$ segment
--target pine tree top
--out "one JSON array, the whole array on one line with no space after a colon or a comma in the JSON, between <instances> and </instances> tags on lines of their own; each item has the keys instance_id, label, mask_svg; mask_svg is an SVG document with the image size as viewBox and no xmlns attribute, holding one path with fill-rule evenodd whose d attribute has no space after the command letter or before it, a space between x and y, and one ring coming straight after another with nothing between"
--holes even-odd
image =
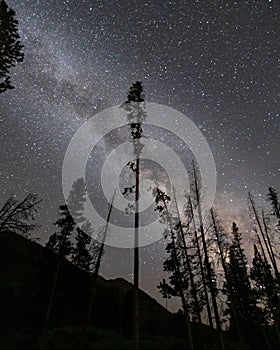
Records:
<instances>
[{"instance_id":1,"label":"pine tree top","mask_svg":"<svg viewBox=\"0 0 280 350\"><path fill-rule=\"evenodd\" d=\"M135 102L144 102L143 88L142 83L141 81L136 81L136 83L132 84L128 93L127 99L126 103Z\"/></svg>"}]
</instances>

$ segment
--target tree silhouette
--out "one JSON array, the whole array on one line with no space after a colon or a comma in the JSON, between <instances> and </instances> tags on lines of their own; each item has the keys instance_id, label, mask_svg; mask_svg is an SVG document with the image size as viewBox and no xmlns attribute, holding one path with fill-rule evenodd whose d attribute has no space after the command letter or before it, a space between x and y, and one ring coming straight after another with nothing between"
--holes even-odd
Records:
<instances>
[{"instance_id":1,"label":"tree silhouette","mask_svg":"<svg viewBox=\"0 0 280 350\"><path fill-rule=\"evenodd\" d=\"M174 295L173 288L168 284L164 278L163 279L159 284L157 287L162 295L165 300L166 298L166 309L168 309L167 304L168 299L169 299Z\"/></svg>"},{"instance_id":2,"label":"tree silhouette","mask_svg":"<svg viewBox=\"0 0 280 350\"><path fill-rule=\"evenodd\" d=\"M79 227L77 227L77 232L75 236L76 243L72 250L71 262L83 270L89 271L91 270L92 262L93 258L90 252L90 248L91 238L88 234Z\"/></svg>"},{"instance_id":3,"label":"tree silhouette","mask_svg":"<svg viewBox=\"0 0 280 350\"><path fill-rule=\"evenodd\" d=\"M280 309L279 286L275 277L273 276L271 267L268 262L266 258L262 256L255 243L254 248L254 256L250 273L251 278L255 282L253 291L254 291L257 301L260 306L262 318L261 319L262 323L267 325L273 323L275 326L278 338L278 341L280 341L280 335L278 326L280 319Z\"/></svg>"},{"instance_id":4,"label":"tree silhouette","mask_svg":"<svg viewBox=\"0 0 280 350\"><path fill-rule=\"evenodd\" d=\"M140 81L136 81L136 83L132 84L132 85L129 90L126 103L135 102L144 102L143 89L142 84Z\"/></svg>"},{"instance_id":5,"label":"tree silhouette","mask_svg":"<svg viewBox=\"0 0 280 350\"><path fill-rule=\"evenodd\" d=\"M280 229L280 203L279 199L278 194L274 188L273 187L269 187L269 192L267 196L268 200L271 202L272 208L272 213L278 220L278 226Z\"/></svg>"},{"instance_id":6,"label":"tree silhouette","mask_svg":"<svg viewBox=\"0 0 280 350\"><path fill-rule=\"evenodd\" d=\"M4 0L0 0L0 94L10 89L14 88L11 83L10 78L10 68L15 66L17 62L22 62L24 58L24 55L22 51L23 46L20 41L20 37L18 33L18 22L15 18L15 12L11 9L8 6Z\"/></svg>"},{"instance_id":7,"label":"tree silhouette","mask_svg":"<svg viewBox=\"0 0 280 350\"><path fill-rule=\"evenodd\" d=\"M35 220L35 215L37 212L39 207L40 201L37 194L28 194L21 202L14 197L10 197L6 202L0 211L0 232L9 230L15 233L25 235L23 236L28 236L30 231L34 230L38 225L29 222Z\"/></svg>"},{"instance_id":8,"label":"tree silhouette","mask_svg":"<svg viewBox=\"0 0 280 350\"><path fill-rule=\"evenodd\" d=\"M182 221L181 220L178 205L174 187L173 189L174 199L175 203L177 220L176 229L178 232L178 242L179 246L182 251L183 264L186 270L186 274L189 281L189 307L191 311L192 309L193 320L197 320L201 325L202 321L201 317L201 313L203 306L203 301L202 304L200 299L199 301L199 284L197 280L195 282L195 269L194 267L197 262L193 261L194 255L189 254L191 251L187 244L187 241ZM190 220L185 227L189 230L189 226Z\"/></svg>"},{"instance_id":9,"label":"tree silhouette","mask_svg":"<svg viewBox=\"0 0 280 350\"><path fill-rule=\"evenodd\" d=\"M83 178L76 180L73 184L67 200L67 204L64 204L59 207L60 211L59 213L60 217L54 224L61 230L52 234L46 244L46 248L50 249L57 254L57 258L56 267L53 278L46 315L42 336L41 349L43 349L45 345L45 340L46 332L52 310L54 298L63 259L71 257L73 250L73 244L71 238L76 227L77 231L77 240L78 246L74 252L75 262L83 268L88 267L88 252L86 246L87 239L84 230L77 228L77 222L80 224L87 219L82 216L85 199L85 184ZM83 227L88 230L89 229L88 225ZM69 209L69 208L71 208L71 213Z\"/></svg>"},{"instance_id":10,"label":"tree silhouette","mask_svg":"<svg viewBox=\"0 0 280 350\"><path fill-rule=\"evenodd\" d=\"M236 317L237 319L232 325L233 328L237 321L242 329L250 329L253 325L257 323L258 317L258 311L256 305L256 301L253 294L249 277L247 265L247 261L244 250L242 246L242 234L239 230L235 222L232 225L232 237L233 235L232 243L230 247L228 261L226 266L227 274L227 280L225 284L225 290L227 295L228 301L227 300L228 309L226 312L231 318ZM235 313L233 315L232 305L234 303Z\"/></svg>"},{"instance_id":11,"label":"tree silhouette","mask_svg":"<svg viewBox=\"0 0 280 350\"><path fill-rule=\"evenodd\" d=\"M77 224L85 223L86 219L83 215L84 208L84 204L86 201L85 196L86 198L86 189L85 182L83 178L78 178L80 179L75 180L73 184L67 200L67 204L73 218Z\"/></svg>"},{"instance_id":12,"label":"tree silhouette","mask_svg":"<svg viewBox=\"0 0 280 350\"><path fill-rule=\"evenodd\" d=\"M74 236L75 228L77 233L76 240L77 244L79 241L80 249L85 243L85 247L90 242L86 243L91 238L86 238L87 233L89 236L92 232L90 224L83 215L86 191L84 179L81 178L76 180L73 184L67 200L67 204L64 204L59 207L60 211L60 218L55 223L56 226L60 228L60 231L51 235L46 245L46 247L52 250L64 258L69 257L73 251L73 243L70 238ZM79 259L76 257L81 262L81 249L78 254L76 249L74 255L79 255ZM76 226L78 223L83 229L83 230ZM83 253L87 255L86 251L83 249ZM84 241L82 244L81 240Z\"/></svg>"},{"instance_id":13,"label":"tree silhouette","mask_svg":"<svg viewBox=\"0 0 280 350\"><path fill-rule=\"evenodd\" d=\"M259 215L254 202L253 196L252 196L250 192L248 195L249 199L249 203L251 207L252 211L254 215L254 220L256 221L258 229L260 233L260 236L256 228L255 231L257 235L258 242L262 250L262 252L266 260L266 255L267 253L275 270L275 274L277 277L279 276L277 264L275 259L275 255L273 250L266 220L263 209L262 212L262 217L261 219Z\"/></svg>"},{"instance_id":14,"label":"tree silhouette","mask_svg":"<svg viewBox=\"0 0 280 350\"><path fill-rule=\"evenodd\" d=\"M180 284L183 288L187 305L188 314L192 321L202 324L201 313L204 305L204 301L202 297L200 280L198 277L196 254L193 248L193 242L190 242L190 237L189 224L183 225L180 216L176 197L174 189L173 189L176 214L173 216L166 217L169 228L169 233L167 230L164 237L170 240L166 246L166 251L168 255L167 259L163 263L164 268L169 274L170 285L167 285L169 290L169 294L173 296L180 296ZM162 214L164 213L163 208L159 203L157 199L159 196L159 189L157 189L156 200L157 204L157 210L162 210ZM161 283L159 287L164 298L165 296L165 290L161 287L165 287L166 283ZM178 264L182 274L178 274L176 263ZM170 223L174 227L170 228ZM170 234L172 229L173 236Z\"/></svg>"},{"instance_id":15,"label":"tree silhouette","mask_svg":"<svg viewBox=\"0 0 280 350\"><path fill-rule=\"evenodd\" d=\"M213 308L216 326L219 336L219 348L224 350L224 344L222 332L221 327L221 322L217 302L217 298L216 277L212 266L209 257L209 253L207 243L207 239L202 216L202 208L201 189L201 185L199 179L197 168L194 162L192 163L193 177L193 187L195 203L197 210L198 215L199 229L201 237L204 257L204 263L206 272L205 275L205 280L206 284L209 289L211 297Z\"/></svg>"},{"instance_id":16,"label":"tree silhouette","mask_svg":"<svg viewBox=\"0 0 280 350\"><path fill-rule=\"evenodd\" d=\"M91 323L92 314L93 310L93 303L96 292L96 286L100 268L101 264L101 260L104 252L104 248L106 239L108 233L109 225L111 217L116 190L115 190L111 201L106 221L105 227L101 229L100 236L100 241L92 241L91 251L91 255L93 266L90 270L94 273L90 277L90 282L91 286L88 305L85 319L83 327L82 338L79 349L84 350L86 347L86 335Z\"/></svg>"},{"instance_id":17,"label":"tree silhouette","mask_svg":"<svg viewBox=\"0 0 280 350\"><path fill-rule=\"evenodd\" d=\"M55 223L56 226L60 228L60 231L54 233L50 236L49 240L46 245L46 248L50 249L56 253L61 257L67 258L71 254L72 250L72 243L70 239L75 227L75 222L73 218L68 209L67 205L62 205L59 207L60 211L59 215L61 216Z\"/></svg>"},{"instance_id":18,"label":"tree silhouette","mask_svg":"<svg viewBox=\"0 0 280 350\"><path fill-rule=\"evenodd\" d=\"M201 238L197 228L198 226L195 219L195 209L193 203L192 196L189 194L187 202L187 207L185 211L186 215L189 219L192 226L193 234L193 245L195 248L195 258L197 259L197 263L198 273L201 279L200 283L202 291L202 295L201 299L202 303L206 305L208 320L210 327L213 328L212 315L210 305L210 300L207 285L207 273L203 259L201 244ZM194 200L195 204L196 202L195 198ZM195 186L194 189L195 191Z\"/></svg>"},{"instance_id":19,"label":"tree silhouette","mask_svg":"<svg viewBox=\"0 0 280 350\"><path fill-rule=\"evenodd\" d=\"M234 300L234 286L232 285L228 268L227 259L230 247L226 239L227 234L224 232L223 228L217 218L215 214L213 208L210 211L211 214L213 231L218 252L218 258L217 256L218 263L220 260L223 270L227 288L227 292L230 296L230 300ZM237 315L236 307L234 303L231 303L230 308L231 306L231 322L234 326L236 330L239 342L240 348L245 350L244 340L239 322Z\"/></svg>"},{"instance_id":20,"label":"tree silhouette","mask_svg":"<svg viewBox=\"0 0 280 350\"><path fill-rule=\"evenodd\" d=\"M192 333L189 316L188 307L185 291L188 289L188 280L186 277L182 256L182 252L178 244L178 218L174 218L170 213L167 206L171 199L170 197L157 187L153 189L153 194L155 198L156 207L155 210L159 212L163 221L167 226L165 233L165 238L168 238L169 242L166 247L166 250L168 254L168 258L164 262L163 266L165 271L169 272L170 287L168 288L171 295L180 297L185 319L187 330L189 346L191 350L193 350L194 346ZM161 289L161 293L165 293L165 290Z\"/></svg>"},{"instance_id":21,"label":"tree silhouette","mask_svg":"<svg viewBox=\"0 0 280 350\"><path fill-rule=\"evenodd\" d=\"M141 150L145 146L139 142L143 135L142 124L146 117L146 114L144 106L144 99L142 83L138 81L132 85L128 93L127 100L122 106L128 112L127 116L130 128L130 134L135 157L135 161L128 164L135 174L135 187L133 186L135 194L134 207L135 218L134 221L134 271L133 275L134 281L134 307L133 318L134 342L135 350L139 350L139 288L139 235L139 189L140 181L139 183L140 167L140 158Z\"/></svg>"}]
</instances>

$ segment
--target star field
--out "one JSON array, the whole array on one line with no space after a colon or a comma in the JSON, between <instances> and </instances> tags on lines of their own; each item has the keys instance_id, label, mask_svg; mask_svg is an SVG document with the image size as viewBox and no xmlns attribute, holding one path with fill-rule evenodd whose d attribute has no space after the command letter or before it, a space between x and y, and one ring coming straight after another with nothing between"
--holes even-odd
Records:
<instances>
[{"instance_id":1,"label":"star field","mask_svg":"<svg viewBox=\"0 0 280 350\"><path fill-rule=\"evenodd\" d=\"M16 11L22 41L24 45L25 61L12 71L12 81L16 89L0 95L1 164L0 179L2 203L12 194L20 196L28 192L38 192L43 200L43 205L39 219L42 224L43 238L53 231L52 223L56 220L58 206L64 201L61 183L61 171L63 159L67 146L76 130L94 114L124 101L130 84L138 79L142 80L147 101L167 105L182 112L196 124L207 139L215 159L218 179L217 186L216 207L228 222L235 220L242 226L247 222L247 193L250 189L259 199L264 198L269 186L279 189L280 169L279 155L280 115L280 46L280 2L275 0L229 1L224 0L164 1L103 1L81 0L56 1L30 0L22 1L8 0L8 4ZM156 287L162 269L163 241L141 249L141 274L143 282L139 285L152 294L157 296ZM102 271L105 277L131 276L132 251L107 248Z\"/></svg>"}]
</instances>

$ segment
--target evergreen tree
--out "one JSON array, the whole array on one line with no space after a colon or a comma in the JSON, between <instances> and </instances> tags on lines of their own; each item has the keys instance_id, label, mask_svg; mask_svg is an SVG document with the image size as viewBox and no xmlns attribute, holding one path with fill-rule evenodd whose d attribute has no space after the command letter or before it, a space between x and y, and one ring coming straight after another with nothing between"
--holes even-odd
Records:
<instances>
[{"instance_id":1,"label":"evergreen tree","mask_svg":"<svg viewBox=\"0 0 280 350\"><path fill-rule=\"evenodd\" d=\"M77 233L75 237L76 243L75 247L73 247L72 252L72 261L75 265L84 270L89 271L91 270L91 267L93 258L90 252L89 247L89 246L91 242L91 237L79 227L77 229Z\"/></svg>"},{"instance_id":2,"label":"evergreen tree","mask_svg":"<svg viewBox=\"0 0 280 350\"><path fill-rule=\"evenodd\" d=\"M190 247L187 247L182 243L180 223L177 218L170 215L170 222L173 222L173 227L165 231L165 237L168 242L165 249L167 254L167 257L163 263L163 269L169 274L169 283L166 282L164 278L162 282L161 281L158 287L161 293L164 298L177 297L181 298L183 308L187 314L187 317L194 322L202 323L201 314L204 306L203 293L201 293L201 288L200 279L197 278L197 274L196 259L190 252ZM182 298L182 293L184 294L184 298Z\"/></svg>"},{"instance_id":3,"label":"evergreen tree","mask_svg":"<svg viewBox=\"0 0 280 350\"><path fill-rule=\"evenodd\" d=\"M187 234L189 231L191 219L184 225L181 220L179 210L178 204L174 188L173 187L174 198L176 210L177 219L177 223L175 228L178 232L177 237L178 235L178 243L180 248L182 252L183 265L185 268L189 282L189 306L193 321L196 321L201 324L202 322L201 316L201 312L203 308L203 304L200 299L201 294L199 292L198 285L195 274L195 270L193 262L194 255L190 253L193 249L189 245L187 241Z\"/></svg>"},{"instance_id":4,"label":"evergreen tree","mask_svg":"<svg viewBox=\"0 0 280 350\"><path fill-rule=\"evenodd\" d=\"M269 234L269 229L267 223L264 213L263 209L262 212L262 218L259 216L253 197L250 192L248 196L250 207L254 215L254 219L256 222L260 234L259 236L258 232L256 228L255 231L257 235L257 239L262 251L262 253L265 259L267 259L266 257L267 253L273 266L275 271L277 278L279 274L274 252L272 247L271 238Z\"/></svg>"},{"instance_id":5,"label":"evergreen tree","mask_svg":"<svg viewBox=\"0 0 280 350\"><path fill-rule=\"evenodd\" d=\"M77 224L85 223L86 219L83 215L84 208L84 204L86 201L86 188L85 183L83 178L78 178L80 179L75 180L73 184L67 200L67 204L73 218Z\"/></svg>"},{"instance_id":6,"label":"evergreen tree","mask_svg":"<svg viewBox=\"0 0 280 350\"><path fill-rule=\"evenodd\" d=\"M237 321L243 330L244 330L249 328L257 322L258 318L258 314L256 305L256 301L253 294L247 268L247 261L244 250L242 246L242 235L237 226L236 223L233 223L232 230L233 239L229 251L228 261L226 265L227 275L227 280L225 284L225 290L228 298L227 304L228 308L226 314L230 316L231 321L231 327L233 328ZM233 314L233 304L235 309L235 314ZM232 319L235 317L237 318L236 320Z\"/></svg>"},{"instance_id":7,"label":"evergreen tree","mask_svg":"<svg viewBox=\"0 0 280 350\"><path fill-rule=\"evenodd\" d=\"M167 304L168 299L170 299L173 295L173 288L167 283L165 279L163 279L157 287L162 295L165 300L166 298L166 309L168 309Z\"/></svg>"},{"instance_id":8,"label":"evergreen tree","mask_svg":"<svg viewBox=\"0 0 280 350\"><path fill-rule=\"evenodd\" d=\"M87 243L90 238L87 234L90 229L90 224L84 221L86 220L82 215L84 207L85 197L85 184L83 178L76 180L73 184L66 204L60 206L60 218L54 223L61 230L52 234L46 244L46 248L47 248L57 253L57 262L55 272L53 278L45 320L42 336L42 348L44 345L46 333L52 311L54 298L59 277L62 262L64 258L74 257L74 263L84 269L89 269L90 264L89 261L89 253L87 249ZM73 247L72 238L75 228L77 232L76 240L77 244L75 248ZM80 224L84 222L82 228L76 226L78 222ZM66 299L66 304L65 311L67 308L67 296Z\"/></svg>"},{"instance_id":9,"label":"evergreen tree","mask_svg":"<svg viewBox=\"0 0 280 350\"><path fill-rule=\"evenodd\" d=\"M155 210L159 212L162 220L167 226L164 236L169 242L166 247L166 250L168 254L168 258L164 262L164 270L169 272L169 276L170 284L168 288L169 292L171 295L180 297L184 314L187 330L189 344L190 350L194 349L193 339L189 315L189 309L185 292L188 288L189 284L186 276L186 270L183 264L183 260L182 251L178 244L179 239L178 230L178 218L172 216L169 211L167 206L171 198L158 188L154 188L153 193L155 200L156 206ZM160 293L166 293L162 288Z\"/></svg>"},{"instance_id":10,"label":"evergreen tree","mask_svg":"<svg viewBox=\"0 0 280 350\"><path fill-rule=\"evenodd\" d=\"M269 201L271 202L272 208L272 213L278 220L278 226L280 229L280 203L279 199L278 194L274 188L273 187L269 187L269 192L267 196Z\"/></svg>"},{"instance_id":11,"label":"evergreen tree","mask_svg":"<svg viewBox=\"0 0 280 350\"><path fill-rule=\"evenodd\" d=\"M22 51L23 46L20 41L20 38L18 32L18 22L15 18L15 12L11 9L8 6L4 0L0 0L0 93L2 93L9 89L13 89L10 79L10 73L9 75L10 68L15 66L17 62L22 62L24 58L24 55Z\"/></svg>"},{"instance_id":12,"label":"evergreen tree","mask_svg":"<svg viewBox=\"0 0 280 350\"><path fill-rule=\"evenodd\" d=\"M135 102L144 102L144 98L143 91L142 83L140 81L136 81L136 83L132 84L132 85L129 90L126 103Z\"/></svg>"},{"instance_id":13,"label":"evergreen tree","mask_svg":"<svg viewBox=\"0 0 280 350\"><path fill-rule=\"evenodd\" d=\"M280 319L279 316L280 311L279 306L279 288L275 279L272 273L272 270L266 259L262 256L258 249L256 245L254 245L254 256L250 273L251 277L254 282L254 292L258 302L258 304L262 311L262 316L263 323L269 324L273 323L278 324Z\"/></svg>"},{"instance_id":14,"label":"evergreen tree","mask_svg":"<svg viewBox=\"0 0 280 350\"><path fill-rule=\"evenodd\" d=\"M135 161L128 164L135 174L135 186L131 186L131 193L133 188L135 193L134 208L134 269L133 274L134 282L133 280L134 288L134 309L133 316L134 342L135 350L139 350L140 345L139 340L139 202L140 194L139 190L140 182L140 159L141 151L144 146L140 141L143 135L142 124L146 117L144 102L143 88L141 81L136 81L130 88L125 102L122 107L128 112L127 118L129 123L130 131L130 137L133 144L133 149L135 157Z\"/></svg>"},{"instance_id":15,"label":"evergreen tree","mask_svg":"<svg viewBox=\"0 0 280 350\"><path fill-rule=\"evenodd\" d=\"M84 180L85 179L81 178L76 180L73 184L67 200L67 204L61 205L59 208L61 217L56 221L55 225L60 228L60 231L51 235L46 245L46 247L57 253L62 257L69 257L72 253L72 257L75 257L75 264L79 264L82 260L87 261L89 258L89 253L87 248L86 248L90 241L91 227L89 222L86 223L86 219L83 215L86 191ZM74 249L71 239L74 234L76 228L76 241L78 246ZM83 229L77 227L77 224L83 225ZM90 235L87 239L86 235ZM83 253L85 257L81 257ZM82 263L83 267L85 267Z\"/></svg>"},{"instance_id":16,"label":"evergreen tree","mask_svg":"<svg viewBox=\"0 0 280 350\"><path fill-rule=\"evenodd\" d=\"M71 254L72 250L72 244L70 238L73 232L75 226L75 222L73 218L68 209L67 205L62 205L59 207L61 216L55 223L55 225L60 228L60 231L55 233L50 236L49 240L46 245L46 248L50 249L56 253L61 257L67 258Z\"/></svg>"},{"instance_id":17,"label":"evergreen tree","mask_svg":"<svg viewBox=\"0 0 280 350\"><path fill-rule=\"evenodd\" d=\"M228 270L226 261L229 249L229 244L226 239L226 234L223 228L219 222L212 208L211 210L211 215L212 219L213 231L218 252L217 264L221 262L224 274L224 278L226 282L228 295L231 295L230 300L234 299L234 290L231 284L230 276ZM234 303L231 303L230 307L231 307L232 318L231 319L231 323L234 323L234 328L236 329L237 335L239 341L240 349L245 350L244 339L237 315L236 307Z\"/></svg>"},{"instance_id":18,"label":"evergreen tree","mask_svg":"<svg viewBox=\"0 0 280 350\"><path fill-rule=\"evenodd\" d=\"M214 314L216 326L218 333L218 342L219 340L218 347L222 350L224 350L224 343L223 336L221 328L221 323L220 316L218 308L217 300L217 296L216 279L214 271L209 258L209 249L207 245L207 239L206 232L204 226L202 214L201 188L201 182L200 184L197 168L195 163L193 161L193 181L195 204L197 208L198 217L199 223L199 229L201 237L204 257L204 263L206 272L205 277L205 281L210 292L211 298ZM209 320L212 327L212 320L210 320L210 313L208 309L209 315ZM207 299L207 294L205 296Z\"/></svg>"},{"instance_id":19,"label":"evergreen tree","mask_svg":"<svg viewBox=\"0 0 280 350\"><path fill-rule=\"evenodd\" d=\"M64 258L66 258L71 255L72 249L72 243L70 237L72 234L75 226L75 222L72 217L70 213L67 205L61 205L59 208L61 217L56 221L55 225L60 228L60 231L54 233L50 236L49 240L46 244L46 248L51 250L57 254L57 259L56 266L50 291L49 299L47 308L46 313L44 325L42 333L41 342L41 349L44 349L45 343L46 332L49 325L49 322L52 311L54 298L59 277L61 265Z\"/></svg>"},{"instance_id":20,"label":"evergreen tree","mask_svg":"<svg viewBox=\"0 0 280 350\"><path fill-rule=\"evenodd\" d=\"M191 196L190 194L188 197L187 206L185 212L186 215L189 219L192 226L193 230L192 246L194 247L194 251L193 258L195 262L196 268L196 274L198 277L199 282L197 283L197 287L200 297L200 301L201 307L206 306L207 315L210 328L214 328L213 327L212 315L210 305L210 299L208 291L209 284L207 284L207 272L205 267L205 263L203 257L203 249L201 246L201 236L198 231L197 226L195 215L195 210ZM196 193L196 186L194 186L194 193ZM195 203L197 204L196 198ZM196 195L193 196L196 197Z\"/></svg>"}]
</instances>

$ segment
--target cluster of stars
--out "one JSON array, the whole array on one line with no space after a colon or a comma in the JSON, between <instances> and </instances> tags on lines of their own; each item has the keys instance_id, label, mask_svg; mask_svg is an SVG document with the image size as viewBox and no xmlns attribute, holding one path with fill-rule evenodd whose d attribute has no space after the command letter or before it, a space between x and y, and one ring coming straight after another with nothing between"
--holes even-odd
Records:
<instances>
[{"instance_id":1,"label":"cluster of stars","mask_svg":"<svg viewBox=\"0 0 280 350\"><path fill-rule=\"evenodd\" d=\"M279 73L279 22L280 4L276 1L217 1L199 0L184 2L179 0L165 1L111 1L73 0L55 1L31 0L27 2L8 0L8 4L15 10L19 21L21 37L24 44L25 62L13 70L12 80L17 89L1 95L0 113L1 143L1 167L0 181L3 201L13 192L19 196L27 191L39 192L44 202L44 212L40 213L46 235L53 231L52 224L56 219L58 205L64 202L61 185L61 171L63 159L67 146L78 127L97 112L123 102L130 84L138 79L143 81L147 101L168 105L182 112L196 124L207 139L215 157L218 176L217 198L216 209L222 208L223 201L228 201L235 215L240 215L241 221L246 221L242 214L247 207L246 192L250 190L265 194L268 186L279 187L279 102L280 98ZM103 271L105 275L112 276L128 273L127 264L123 263L130 253L121 253L109 248L105 260L111 268ZM143 251L142 259L153 264L153 275L162 270L161 261L163 253L160 244ZM118 266L111 262L117 257L121 260Z\"/></svg>"}]
</instances>

